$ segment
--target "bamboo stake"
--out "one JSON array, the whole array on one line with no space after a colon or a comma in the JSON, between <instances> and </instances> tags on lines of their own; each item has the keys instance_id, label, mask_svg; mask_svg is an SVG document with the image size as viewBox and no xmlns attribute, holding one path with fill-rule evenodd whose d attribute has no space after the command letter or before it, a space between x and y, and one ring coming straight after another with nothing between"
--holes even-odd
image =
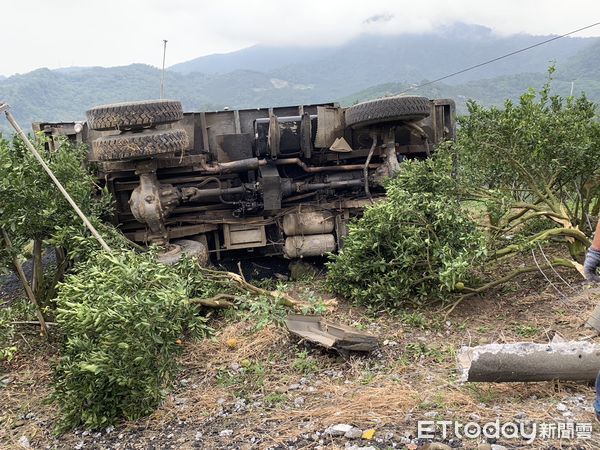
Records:
<instances>
[{"instance_id":1,"label":"bamboo stake","mask_svg":"<svg viewBox=\"0 0 600 450\"><path fill-rule=\"evenodd\" d=\"M14 253L14 249L8 235L4 229L2 229L2 235L6 245L7 249L11 252L12 256L13 265L30 301L33 303L36 309L36 315L40 323L42 334L47 337L48 335L48 330L47 325L41 311L41 309L33 292L30 286L26 276L18 259Z\"/></svg>"}]
</instances>

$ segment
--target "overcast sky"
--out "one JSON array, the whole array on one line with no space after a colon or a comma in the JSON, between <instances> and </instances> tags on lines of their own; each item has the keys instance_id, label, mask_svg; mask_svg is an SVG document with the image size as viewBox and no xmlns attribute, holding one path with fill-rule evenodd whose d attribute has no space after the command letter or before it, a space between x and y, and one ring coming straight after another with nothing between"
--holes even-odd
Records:
<instances>
[{"instance_id":1,"label":"overcast sky","mask_svg":"<svg viewBox=\"0 0 600 450\"><path fill-rule=\"evenodd\" d=\"M455 22L464 22L484 25L501 34L524 32L535 34L561 34L600 20L600 0L409 0L213 0L209 1L171 0L6 0L0 3L0 33L2 45L0 56L0 74L7 75L26 72L40 67L95 66L125 65L136 62L160 66L162 58L162 39L168 39L167 66L211 53L222 53L260 43L271 44L303 43L307 45L342 42L364 32L399 33L424 31ZM577 35L584 36L600 36L600 25Z\"/></svg>"}]
</instances>

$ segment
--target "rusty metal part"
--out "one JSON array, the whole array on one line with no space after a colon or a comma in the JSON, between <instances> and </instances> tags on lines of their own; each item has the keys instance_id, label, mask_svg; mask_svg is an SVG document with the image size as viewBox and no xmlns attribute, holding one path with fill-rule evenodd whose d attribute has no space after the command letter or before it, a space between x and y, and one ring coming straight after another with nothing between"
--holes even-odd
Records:
<instances>
[{"instance_id":1,"label":"rusty metal part","mask_svg":"<svg viewBox=\"0 0 600 450\"><path fill-rule=\"evenodd\" d=\"M414 122L410 122L405 125L409 128L414 132L422 139L424 143L427 156L430 156L431 154L430 144L428 135L423 128L418 125L418 124Z\"/></svg>"},{"instance_id":2,"label":"rusty metal part","mask_svg":"<svg viewBox=\"0 0 600 450\"><path fill-rule=\"evenodd\" d=\"M309 166L303 161L299 158L285 158L283 159L277 159L275 162L276 165L296 165L302 168L305 172L310 173L315 173L335 171L345 171L364 170L365 164L332 165L334 166ZM380 164L372 164L367 167L370 169L375 169L382 165Z\"/></svg>"},{"instance_id":3,"label":"rusty metal part","mask_svg":"<svg viewBox=\"0 0 600 450\"><path fill-rule=\"evenodd\" d=\"M309 341L320 345L326 348L341 351L348 351L369 352L375 350L378 345L378 341L377 337L363 332L358 329L326 320L320 316L314 315L302 315L292 314L287 316L286 321L286 326L291 333Z\"/></svg>"},{"instance_id":4,"label":"rusty metal part","mask_svg":"<svg viewBox=\"0 0 600 450\"><path fill-rule=\"evenodd\" d=\"M216 177L209 177L202 181L198 186L192 187L185 187L181 188L181 200L185 202L197 202L209 200L218 200L222 203L228 205L234 205L239 203L239 201L229 201L224 198L225 195L242 195L247 193L256 192L259 188L258 183L249 183L239 186L227 188L223 188L221 180ZM217 184L218 188L201 189L199 188L210 182L213 182Z\"/></svg>"},{"instance_id":5,"label":"rusty metal part","mask_svg":"<svg viewBox=\"0 0 600 450\"><path fill-rule=\"evenodd\" d=\"M365 164L363 169L364 187L365 193L372 202L372 197L369 188L369 181L368 170L370 162L377 144L377 137L376 133L372 133L372 144L366 159Z\"/></svg>"},{"instance_id":6,"label":"rusty metal part","mask_svg":"<svg viewBox=\"0 0 600 450\"><path fill-rule=\"evenodd\" d=\"M242 194L246 192L246 188L242 185L237 187L227 188L215 188L201 189L194 187L186 187L181 189L183 200L190 202L196 202L210 200L218 200L226 204L231 203L223 198L224 195L231 195Z\"/></svg>"},{"instance_id":7,"label":"rusty metal part","mask_svg":"<svg viewBox=\"0 0 600 450\"><path fill-rule=\"evenodd\" d=\"M329 211L309 211L305 212L295 212L290 214L286 214L283 218L283 227L284 233L288 236L303 235L327 234L332 232L334 228L334 215Z\"/></svg>"},{"instance_id":8,"label":"rusty metal part","mask_svg":"<svg viewBox=\"0 0 600 450\"><path fill-rule=\"evenodd\" d=\"M382 184L385 179L393 177L400 169L400 164L397 157L395 137L395 127L389 127L384 133L383 141L384 139L383 151L384 163L376 170L374 179L378 184Z\"/></svg>"},{"instance_id":9,"label":"rusty metal part","mask_svg":"<svg viewBox=\"0 0 600 450\"><path fill-rule=\"evenodd\" d=\"M272 158L276 158L280 151L281 133L277 116L271 114L269 118L268 139L268 147Z\"/></svg>"},{"instance_id":10,"label":"rusty metal part","mask_svg":"<svg viewBox=\"0 0 600 450\"><path fill-rule=\"evenodd\" d=\"M333 234L316 234L318 235L295 236L290 236L286 238L284 248L284 255L289 258L298 258L312 256L320 256L335 251L336 247L335 239Z\"/></svg>"},{"instance_id":11,"label":"rusty metal part","mask_svg":"<svg viewBox=\"0 0 600 450\"><path fill-rule=\"evenodd\" d=\"M262 247L266 245L267 241L265 229L265 225L239 224L224 224L223 229L224 247L228 249L234 249L249 248Z\"/></svg>"},{"instance_id":12,"label":"rusty metal part","mask_svg":"<svg viewBox=\"0 0 600 450\"><path fill-rule=\"evenodd\" d=\"M222 174L235 173L253 170L255 170L262 166L266 165L267 161L263 159L261 161L257 158L247 158L242 160L220 163L216 163L208 164L205 159L200 162L200 166L203 172L218 174Z\"/></svg>"},{"instance_id":13,"label":"rusty metal part","mask_svg":"<svg viewBox=\"0 0 600 450\"><path fill-rule=\"evenodd\" d=\"M320 183L294 183L295 192L309 192L321 190L326 189L344 189L352 187L359 187L363 185L362 180L344 180L342 181L336 181Z\"/></svg>"},{"instance_id":14,"label":"rusty metal part","mask_svg":"<svg viewBox=\"0 0 600 450\"><path fill-rule=\"evenodd\" d=\"M317 130L315 140L315 147L320 148L328 148L332 145L336 138L344 136L344 114L343 109L337 106L319 106L317 109Z\"/></svg>"},{"instance_id":15,"label":"rusty metal part","mask_svg":"<svg viewBox=\"0 0 600 450\"><path fill-rule=\"evenodd\" d=\"M311 117L308 113L304 113L301 118L300 135L300 149L302 154L305 158L310 159L312 155L313 148L312 137L312 126Z\"/></svg>"},{"instance_id":16,"label":"rusty metal part","mask_svg":"<svg viewBox=\"0 0 600 450\"><path fill-rule=\"evenodd\" d=\"M154 236L152 240L158 243L166 243L168 239L168 235L164 221L179 203L180 197L178 190L169 184L160 184L154 171L140 174L140 184L132 193L129 202L130 208L133 215L139 222L147 224Z\"/></svg>"},{"instance_id":17,"label":"rusty metal part","mask_svg":"<svg viewBox=\"0 0 600 450\"><path fill-rule=\"evenodd\" d=\"M176 157L169 155L161 155L153 160L158 169L166 168L187 167L191 168L200 164L205 161L204 155L185 155ZM107 173L114 172L123 172L132 171L137 167L130 162L132 161L106 161L104 162L99 162L99 166L103 172ZM89 155L88 159L94 160L93 155Z\"/></svg>"}]
</instances>

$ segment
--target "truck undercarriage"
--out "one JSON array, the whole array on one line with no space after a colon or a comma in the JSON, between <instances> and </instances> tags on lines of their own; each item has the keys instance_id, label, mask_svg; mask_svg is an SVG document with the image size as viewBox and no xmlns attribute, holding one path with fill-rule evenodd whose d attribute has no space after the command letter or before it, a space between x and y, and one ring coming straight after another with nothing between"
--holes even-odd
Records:
<instances>
[{"instance_id":1,"label":"truck undercarriage","mask_svg":"<svg viewBox=\"0 0 600 450\"><path fill-rule=\"evenodd\" d=\"M182 113L180 102L162 100L100 106L89 110L87 123L35 123L33 129L47 134L50 146L59 144L59 136L90 144L89 160L99 162L101 177L116 200L113 220L130 239L139 243L169 245L162 257L166 263L175 261L184 253L192 253L204 261L229 257L283 255L289 258L323 255L341 248L349 219L360 216L366 206L384 196L383 181L400 170L403 159L426 158L441 141L455 138L454 102L450 100L429 100L423 97L389 97L344 108L331 104L226 111Z\"/></svg>"}]
</instances>

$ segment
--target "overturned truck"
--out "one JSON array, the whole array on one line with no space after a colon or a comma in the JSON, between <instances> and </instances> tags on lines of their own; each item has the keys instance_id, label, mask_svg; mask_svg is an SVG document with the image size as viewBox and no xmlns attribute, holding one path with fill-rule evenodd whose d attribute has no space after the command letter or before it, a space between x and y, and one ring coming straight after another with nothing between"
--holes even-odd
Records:
<instances>
[{"instance_id":1,"label":"overturned truck","mask_svg":"<svg viewBox=\"0 0 600 450\"><path fill-rule=\"evenodd\" d=\"M322 255L341 248L349 219L360 215L367 205L384 195L383 180L397 172L405 159L426 158L441 141L455 138L455 106L453 100L431 100L416 95L377 99L345 108L332 104L184 113L179 101L163 100L113 104L95 107L87 111L87 122L33 124L34 131L46 133L50 146L59 144L61 135L90 145L89 160L99 163L101 178L117 201L113 220L130 239L139 243L169 245L162 257L165 261L176 260L184 253L192 253L204 260L230 257L282 255L291 258Z\"/></svg>"}]
</instances>

